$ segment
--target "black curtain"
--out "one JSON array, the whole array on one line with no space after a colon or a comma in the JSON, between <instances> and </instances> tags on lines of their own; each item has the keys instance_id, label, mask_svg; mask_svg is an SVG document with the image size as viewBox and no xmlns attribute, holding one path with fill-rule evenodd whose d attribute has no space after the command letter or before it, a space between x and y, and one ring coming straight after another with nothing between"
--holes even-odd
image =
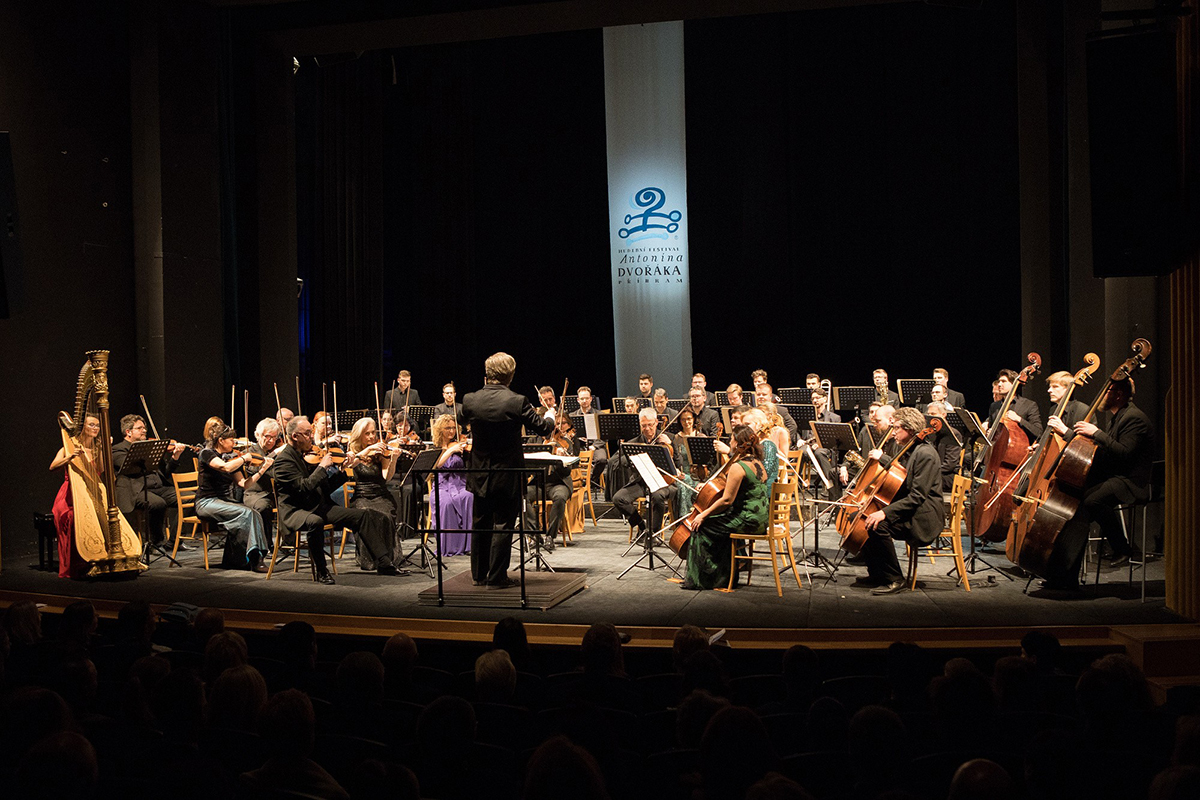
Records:
<instances>
[{"instance_id":1,"label":"black curtain","mask_svg":"<svg viewBox=\"0 0 1200 800\"><path fill-rule=\"evenodd\" d=\"M322 63L307 58L296 76L296 112L298 276L305 282L299 302L300 370L304 410L310 415L322 405L322 384L338 383L338 409L373 407L371 387L379 372L381 345L383 232L386 222L383 205L383 100L392 69L387 54L375 52L353 59ZM324 402L332 412L331 386Z\"/></svg>"}]
</instances>

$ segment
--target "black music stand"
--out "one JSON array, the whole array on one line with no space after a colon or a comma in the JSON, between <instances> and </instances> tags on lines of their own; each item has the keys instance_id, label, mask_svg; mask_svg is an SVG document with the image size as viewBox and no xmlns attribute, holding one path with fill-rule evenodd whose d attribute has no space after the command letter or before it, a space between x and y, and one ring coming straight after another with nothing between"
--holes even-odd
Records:
<instances>
[{"instance_id":1,"label":"black music stand","mask_svg":"<svg viewBox=\"0 0 1200 800\"><path fill-rule=\"evenodd\" d=\"M897 384L901 405L916 407L922 409L932 400L931 391L936 382L931 379L898 379Z\"/></svg>"},{"instance_id":2,"label":"black music stand","mask_svg":"<svg viewBox=\"0 0 1200 800\"><path fill-rule=\"evenodd\" d=\"M668 398L667 403L667 408L679 413L690 402L688 398L680 399L672 399Z\"/></svg>"},{"instance_id":3,"label":"black music stand","mask_svg":"<svg viewBox=\"0 0 1200 800\"><path fill-rule=\"evenodd\" d=\"M354 423L364 417L375 418L375 409L363 409L359 410L346 410L338 411L335 418L337 429L342 432L348 433L352 428Z\"/></svg>"},{"instance_id":4,"label":"black music stand","mask_svg":"<svg viewBox=\"0 0 1200 800\"><path fill-rule=\"evenodd\" d=\"M144 477L157 472L171 444L170 440L162 439L152 439L132 443L118 476L143 478L142 493L143 509L139 509L141 522L138 533L142 540L142 556L148 566L160 558L166 558L176 567L182 566L168 551L165 545L166 536L162 542L150 542L149 532L142 530L148 523L148 489L145 483Z\"/></svg>"},{"instance_id":5,"label":"black music stand","mask_svg":"<svg viewBox=\"0 0 1200 800\"><path fill-rule=\"evenodd\" d=\"M435 515L433 532L438 542L438 548L436 552L428 545L428 531L417 537L417 544L400 561L397 568L409 565L427 573L431 579L435 577L433 563L437 561L440 570L445 568L440 556L441 536L440 515ZM410 476L414 477L412 520L420 519L420 507L424 492L420 488L421 482L433 470L442 452L440 448L421 451L417 454L404 479L400 481L401 487ZM420 563L413 559L419 552Z\"/></svg>"},{"instance_id":6,"label":"black music stand","mask_svg":"<svg viewBox=\"0 0 1200 800\"><path fill-rule=\"evenodd\" d=\"M837 411L852 411L857 419L861 419L861 411L869 408L870 404L877 400L878 394L873 386L835 386L833 390L832 407Z\"/></svg>"},{"instance_id":7,"label":"black music stand","mask_svg":"<svg viewBox=\"0 0 1200 800\"><path fill-rule=\"evenodd\" d=\"M798 428L806 427L807 423L811 422L816 420L816 415L815 406L811 403L804 403L794 404L780 403L779 406L785 409L795 422Z\"/></svg>"},{"instance_id":8,"label":"black music stand","mask_svg":"<svg viewBox=\"0 0 1200 800\"><path fill-rule=\"evenodd\" d=\"M635 567L652 571L656 570L655 559L679 577L678 571L665 559L655 552L659 531L654 530L652 526L647 526L646 531L626 549L625 555L640 543L644 544L644 554L617 576L617 580L622 578ZM648 455L656 467L674 477L678 474L668 448L662 445L629 443L624 441L621 446L621 451L627 459L642 453ZM647 484L646 493L647 513L653 516L651 492ZM645 566L642 561L648 561Z\"/></svg>"},{"instance_id":9,"label":"black music stand","mask_svg":"<svg viewBox=\"0 0 1200 800\"><path fill-rule=\"evenodd\" d=\"M832 451L835 455L830 464L833 469L841 462L843 453L857 450L859 446L852 424L820 422L814 420L809 423L816 443L819 448ZM838 563L832 562L820 552L820 511L813 515L814 543L813 551L809 552L802 539L801 548L804 561L828 572L827 583L833 579L838 567ZM832 482L837 480L836 474L828 476ZM811 451L808 457L816 459ZM813 503L817 502L814 492Z\"/></svg>"},{"instance_id":10,"label":"black music stand","mask_svg":"<svg viewBox=\"0 0 1200 800\"><path fill-rule=\"evenodd\" d=\"M639 413L632 413L620 412L614 413L597 415L598 431L601 439L607 442L637 438L640 433Z\"/></svg>"},{"instance_id":11,"label":"black music stand","mask_svg":"<svg viewBox=\"0 0 1200 800\"><path fill-rule=\"evenodd\" d=\"M785 387L777 390L778 395L781 403L790 405L810 403L811 401L812 390L805 387Z\"/></svg>"},{"instance_id":12,"label":"black music stand","mask_svg":"<svg viewBox=\"0 0 1200 800\"><path fill-rule=\"evenodd\" d=\"M576 412L579 408L579 401L577 395L564 395L560 400L561 403L564 410L569 414Z\"/></svg>"},{"instance_id":13,"label":"black music stand","mask_svg":"<svg viewBox=\"0 0 1200 800\"><path fill-rule=\"evenodd\" d=\"M526 442L521 444L523 453L541 452L545 453L549 453L553 451L554 445L541 442Z\"/></svg>"},{"instance_id":14,"label":"black music stand","mask_svg":"<svg viewBox=\"0 0 1200 800\"><path fill-rule=\"evenodd\" d=\"M974 463L969 465L965 456L961 459L960 474L971 481L971 488L964 498L964 513L971 552L964 557L964 563L969 574L974 575L981 571L994 570L1013 582L1013 577L989 562L977 550L977 544L974 526L974 511L976 491L976 483L973 475ZM981 439L985 442L989 442L978 418L974 413L957 407L949 416L966 429L966 436L962 445L965 451L973 452L975 442ZM988 584L994 583L994 576L988 576ZM953 535L960 535L956 530ZM981 562L983 567L978 567Z\"/></svg>"},{"instance_id":15,"label":"black music stand","mask_svg":"<svg viewBox=\"0 0 1200 800\"><path fill-rule=\"evenodd\" d=\"M409 405L407 411L410 428L423 436L429 431L434 414L434 406L428 405Z\"/></svg>"},{"instance_id":16,"label":"black music stand","mask_svg":"<svg viewBox=\"0 0 1200 800\"><path fill-rule=\"evenodd\" d=\"M519 551L523 550L520 543L528 532L536 534L533 539L533 545L526 556L522 551L522 571L532 561L534 572L546 571L552 573L556 572L543 554L543 544L548 533L547 522L549 516L545 509L548 472L553 463L540 460L525 460L526 467L535 464L542 469L533 478L537 484L537 495L542 505L543 513L539 515L539 528L532 531L526 531L524 526L525 514L521 514L519 525L518 536L514 538L513 544ZM538 446L525 444L523 447L524 453L539 452L551 453L553 445ZM523 490L522 497L527 494Z\"/></svg>"},{"instance_id":17,"label":"black music stand","mask_svg":"<svg viewBox=\"0 0 1200 800\"><path fill-rule=\"evenodd\" d=\"M728 393L725 391L718 391L714 393L716 400L715 406L725 406L729 405L728 398Z\"/></svg>"},{"instance_id":18,"label":"black music stand","mask_svg":"<svg viewBox=\"0 0 1200 800\"><path fill-rule=\"evenodd\" d=\"M717 459L715 445L716 439L710 437L697 435L697 436L688 437L687 441L692 463L707 466L715 466Z\"/></svg>"}]
</instances>

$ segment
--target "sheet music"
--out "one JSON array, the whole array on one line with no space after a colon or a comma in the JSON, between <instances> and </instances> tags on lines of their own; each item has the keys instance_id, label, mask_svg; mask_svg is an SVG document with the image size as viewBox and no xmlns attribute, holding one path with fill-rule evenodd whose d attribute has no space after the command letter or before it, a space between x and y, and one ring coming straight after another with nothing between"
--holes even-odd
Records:
<instances>
[{"instance_id":1,"label":"sheet music","mask_svg":"<svg viewBox=\"0 0 1200 800\"><path fill-rule=\"evenodd\" d=\"M596 419L596 414L583 414L584 438L593 441L599 440L600 436L598 430L598 425Z\"/></svg>"},{"instance_id":2,"label":"sheet music","mask_svg":"<svg viewBox=\"0 0 1200 800\"><path fill-rule=\"evenodd\" d=\"M654 464L649 455L645 453L638 453L629 459L638 472L651 494L666 487L666 483L659 474L658 469Z\"/></svg>"},{"instance_id":3,"label":"sheet music","mask_svg":"<svg viewBox=\"0 0 1200 800\"><path fill-rule=\"evenodd\" d=\"M523 454L526 461L553 461L558 462L565 467L572 467L577 466L580 460L578 456L559 456L554 454L543 452L527 452Z\"/></svg>"}]
</instances>

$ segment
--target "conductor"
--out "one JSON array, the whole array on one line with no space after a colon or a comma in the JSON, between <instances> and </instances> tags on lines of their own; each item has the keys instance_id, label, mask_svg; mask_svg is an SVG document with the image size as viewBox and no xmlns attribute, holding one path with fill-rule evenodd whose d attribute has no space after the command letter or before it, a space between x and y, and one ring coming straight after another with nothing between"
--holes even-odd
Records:
<instances>
[{"instance_id":1,"label":"conductor","mask_svg":"<svg viewBox=\"0 0 1200 800\"><path fill-rule=\"evenodd\" d=\"M522 426L538 435L547 436L554 428L554 418L543 417L526 398L513 392L508 388L515 373L515 358L500 351L485 360L485 387L463 398L463 416L472 433L472 447L467 456L467 488L475 495L471 552L472 575L475 584L503 588L517 583L507 577L513 529L521 510L524 482L522 473L496 471L523 467Z\"/></svg>"}]
</instances>

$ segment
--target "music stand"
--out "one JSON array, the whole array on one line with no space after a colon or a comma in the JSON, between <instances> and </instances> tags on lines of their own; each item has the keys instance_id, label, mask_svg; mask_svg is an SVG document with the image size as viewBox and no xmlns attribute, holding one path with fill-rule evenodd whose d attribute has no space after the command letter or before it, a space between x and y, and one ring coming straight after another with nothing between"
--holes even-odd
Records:
<instances>
[{"instance_id":1,"label":"music stand","mask_svg":"<svg viewBox=\"0 0 1200 800\"><path fill-rule=\"evenodd\" d=\"M578 395L564 395L561 399L561 403L564 410L569 414L578 411L579 407Z\"/></svg>"},{"instance_id":2,"label":"music stand","mask_svg":"<svg viewBox=\"0 0 1200 800\"><path fill-rule=\"evenodd\" d=\"M428 545L429 529L424 530L418 537L417 545L400 560L398 567L410 565L427 573L430 578L434 578L433 561L438 562L440 570L445 568L440 556L440 515L436 515L434 532L438 542L438 548L436 552ZM401 487L410 475L414 478L413 505L412 520L419 520L421 499L424 493L418 490L421 480L433 470L442 451L439 447L419 452L400 483ZM420 563L419 566L413 557L420 553Z\"/></svg>"},{"instance_id":3,"label":"music stand","mask_svg":"<svg viewBox=\"0 0 1200 800\"><path fill-rule=\"evenodd\" d=\"M535 443L526 442L521 444L523 453L541 452L546 453L552 453L554 445L539 442Z\"/></svg>"},{"instance_id":4,"label":"music stand","mask_svg":"<svg viewBox=\"0 0 1200 800\"><path fill-rule=\"evenodd\" d=\"M652 571L656 569L655 558L680 578L678 571L665 559L657 554L655 550L659 531L654 530L652 526L648 526L645 532L626 549L625 555L639 543L644 543L644 554L617 576L617 580L623 578L628 572L636 567ZM627 459L642 453L648 455L656 467L674 477L678 474L668 448L662 445L624 442L620 449ZM651 492L647 484L646 493L647 512L652 516L653 512ZM645 566L642 561L648 561Z\"/></svg>"},{"instance_id":5,"label":"music stand","mask_svg":"<svg viewBox=\"0 0 1200 800\"><path fill-rule=\"evenodd\" d=\"M676 412L680 412L690 402L688 398L680 399L672 399L668 398L667 403L667 408Z\"/></svg>"},{"instance_id":6,"label":"music stand","mask_svg":"<svg viewBox=\"0 0 1200 800\"><path fill-rule=\"evenodd\" d=\"M725 391L718 391L714 393L716 400L715 406L725 406L729 405L728 398L728 393Z\"/></svg>"},{"instance_id":7,"label":"music stand","mask_svg":"<svg viewBox=\"0 0 1200 800\"><path fill-rule=\"evenodd\" d=\"M941 418L943 423L942 433L953 436L956 443L961 447L963 440L960 432L958 428L962 423L958 420L952 421L948 418ZM924 416L926 423L926 427L930 426L934 417L926 413ZM958 426L954 425L957 421Z\"/></svg>"},{"instance_id":8,"label":"music stand","mask_svg":"<svg viewBox=\"0 0 1200 800\"><path fill-rule=\"evenodd\" d=\"M852 410L857 412L861 409L867 409L878 397L876 390L873 386L837 386L833 388L832 407L837 411Z\"/></svg>"},{"instance_id":9,"label":"music stand","mask_svg":"<svg viewBox=\"0 0 1200 800\"><path fill-rule=\"evenodd\" d=\"M621 412L597 415L598 432L601 440L608 441L626 440L636 438L640 433L639 413L632 413Z\"/></svg>"},{"instance_id":10,"label":"music stand","mask_svg":"<svg viewBox=\"0 0 1200 800\"><path fill-rule=\"evenodd\" d=\"M532 561L534 572L546 571L552 573L556 572L543 554L543 544L548 533L547 523L549 515L546 510L547 497L546 493L549 471L554 463L547 460L526 458L525 463L527 467L541 467L536 476L532 476L537 485L537 502L541 503L542 513L538 515L539 527L532 531L526 531L524 526L525 514L521 515L519 536L523 538L526 534L533 533L533 546L522 562L522 569ZM545 444L544 448L529 445L522 445L526 455L533 453L551 453L553 446ZM521 549L518 541L514 541L514 545ZM522 492L523 498L527 492Z\"/></svg>"},{"instance_id":11,"label":"music stand","mask_svg":"<svg viewBox=\"0 0 1200 800\"><path fill-rule=\"evenodd\" d=\"M120 470L117 475L131 478L142 477L156 473L165 456L166 452L171 444L170 440L160 439L133 442ZM172 557L165 546L165 541L157 543L150 541L149 532L141 530L148 522L148 514L145 509L136 509L140 511L143 525L139 525L138 533L142 540L142 550L147 566L160 558L167 558L175 567L181 567L180 563ZM143 479L142 488L142 500L148 510L147 496L149 492ZM158 555L152 557L151 550Z\"/></svg>"},{"instance_id":12,"label":"music stand","mask_svg":"<svg viewBox=\"0 0 1200 800\"><path fill-rule=\"evenodd\" d=\"M902 405L917 407L922 407L932 401L931 393L932 387L937 383L932 379L897 379L898 392Z\"/></svg>"},{"instance_id":13,"label":"music stand","mask_svg":"<svg viewBox=\"0 0 1200 800\"><path fill-rule=\"evenodd\" d=\"M337 412L336 419L337 426L340 431L347 432L353 427L353 424L363 417L375 418L375 409L363 409L361 410L344 410Z\"/></svg>"},{"instance_id":14,"label":"music stand","mask_svg":"<svg viewBox=\"0 0 1200 800\"><path fill-rule=\"evenodd\" d=\"M411 429L420 432L428 432L434 415L434 406L428 405L410 405L408 408L408 418Z\"/></svg>"},{"instance_id":15,"label":"music stand","mask_svg":"<svg viewBox=\"0 0 1200 800\"><path fill-rule=\"evenodd\" d=\"M692 463L707 466L715 466L717 459L715 445L716 439L705 436L693 436L688 438L688 448L691 455Z\"/></svg>"},{"instance_id":16,"label":"music stand","mask_svg":"<svg viewBox=\"0 0 1200 800\"><path fill-rule=\"evenodd\" d=\"M814 404L809 403L807 404L780 404L778 405L786 410L796 424L798 429L802 429L809 423L816 420L816 413Z\"/></svg>"},{"instance_id":17,"label":"music stand","mask_svg":"<svg viewBox=\"0 0 1200 800\"><path fill-rule=\"evenodd\" d=\"M778 395L782 404L802 404L811 402L812 391L806 387L785 387L777 390Z\"/></svg>"}]
</instances>

